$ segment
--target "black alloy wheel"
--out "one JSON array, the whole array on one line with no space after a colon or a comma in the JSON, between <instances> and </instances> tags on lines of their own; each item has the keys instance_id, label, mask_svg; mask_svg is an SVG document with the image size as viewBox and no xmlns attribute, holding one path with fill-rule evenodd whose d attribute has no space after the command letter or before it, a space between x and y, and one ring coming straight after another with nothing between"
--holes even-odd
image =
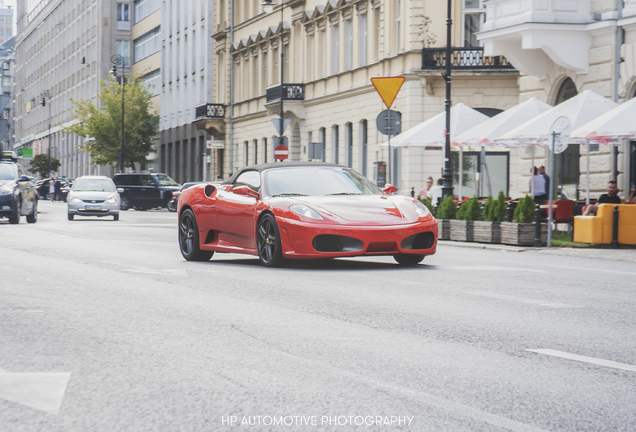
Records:
<instances>
[{"instance_id":1,"label":"black alloy wheel","mask_svg":"<svg viewBox=\"0 0 636 432\"><path fill-rule=\"evenodd\" d=\"M398 254L397 253L394 257L394 258L399 265L411 266L419 264L425 257L425 255Z\"/></svg>"},{"instance_id":2,"label":"black alloy wheel","mask_svg":"<svg viewBox=\"0 0 636 432\"><path fill-rule=\"evenodd\" d=\"M180 216L178 238L180 250L183 257L188 261L208 261L213 256L214 252L212 251L202 251L199 247L199 241L198 228L195 216L191 209L185 209Z\"/></svg>"},{"instance_id":3,"label":"black alloy wheel","mask_svg":"<svg viewBox=\"0 0 636 432\"><path fill-rule=\"evenodd\" d=\"M257 246L259 258L262 264L268 267L279 267L283 265L285 260L282 254L282 245L279 230L273 214L266 214L260 219L257 230Z\"/></svg>"},{"instance_id":4,"label":"black alloy wheel","mask_svg":"<svg viewBox=\"0 0 636 432\"><path fill-rule=\"evenodd\" d=\"M127 211L130 207L130 200L129 198L125 196L121 196L120 201L120 210L125 211Z\"/></svg>"},{"instance_id":5,"label":"black alloy wheel","mask_svg":"<svg viewBox=\"0 0 636 432\"><path fill-rule=\"evenodd\" d=\"M14 214L12 214L9 218L10 225L11 224L18 224L21 214L21 202L19 198L16 201L16 208Z\"/></svg>"}]
</instances>

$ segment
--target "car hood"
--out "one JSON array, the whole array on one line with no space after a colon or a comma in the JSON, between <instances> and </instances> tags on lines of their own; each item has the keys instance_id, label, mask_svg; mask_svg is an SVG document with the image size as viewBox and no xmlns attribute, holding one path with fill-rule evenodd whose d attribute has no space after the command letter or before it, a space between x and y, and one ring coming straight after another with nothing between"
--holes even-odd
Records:
<instances>
[{"instance_id":1,"label":"car hood","mask_svg":"<svg viewBox=\"0 0 636 432\"><path fill-rule=\"evenodd\" d=\"M83 200L105 200L112 196L117 195L117 192L112 192L90 191L71 191L70 193L71 197L76 197Z\"/></svg>"},{"instance_id":2,"label":"car hood","mask_svg":"<svg viewBox=\"0 0 636 432\"><path fill-rule=\"evenodd\" d=\"M0 186L3 186L7 184L11 183L15 184L15 180L0 180Z\"/></svg>"},{"instance_id":3,"label":"car hood","mask_svg":"<svg viewBox=\"0 0 636 432\"><path fill-rule=\"evenodd\" d=\"M305 204L326 215L342 222L378 225L392 225L408 223L413 223L419 219L411 200L402 196L368 195L342 195L344 196L306 197L297 198L296 202Z\"/></svg>"}]
</instances>

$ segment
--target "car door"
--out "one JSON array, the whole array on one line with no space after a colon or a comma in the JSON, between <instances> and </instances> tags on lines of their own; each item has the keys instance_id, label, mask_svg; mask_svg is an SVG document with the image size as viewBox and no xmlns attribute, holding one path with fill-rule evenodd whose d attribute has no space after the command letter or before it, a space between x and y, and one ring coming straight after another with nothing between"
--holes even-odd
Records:
<instances>
[{"instance_id":1,"label":"car door","mask_svg":"<svg viewBox=\"0 0 636 432\"><path fill-rule=\"evenodd\" d=\"M141 187L139 193L140 202L142 202L143 207L148 208L156 207L162 205L158 181L150 174L143 174L141 177Z\"/></svg>"},{"instance_id":2,"label":"car door","mask_svg":"<svg viewBox=\"0 0 636 432\"><path fill-rule=\"evenodd\" d=\"M21 210L23 215L26 215L31 213L35 204L36 199L35 194L36 194L34 185L26 175L26 173L21 166L17 165L17 179L18 177L17 185L21 199L22 206Z\"/></svg>"},{"instance_id":3,"label":"car door","mask_svg":"<svg viewBox=\"0 0 636 432\"><path fill-rule=\"evenodd\" d=\"M235 189L242 186L247 186L253 191L257 193L260 191L260 173L255 170L250 170L244 172L239 175L229 191L221 192L221 198L217 202L216 214L219 231L219 240L238 247L256 250L256 209L258 198L249 195L234 193Z\"/></svg>"}]
</instances>

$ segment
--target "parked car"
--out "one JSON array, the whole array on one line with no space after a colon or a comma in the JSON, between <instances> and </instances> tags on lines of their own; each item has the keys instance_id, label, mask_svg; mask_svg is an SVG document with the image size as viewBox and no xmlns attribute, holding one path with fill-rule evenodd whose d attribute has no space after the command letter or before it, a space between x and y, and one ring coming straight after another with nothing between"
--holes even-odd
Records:
<instances>
[{"instance_id":1,"label":"parked car","mask_svg":"<svg viewBox=\"0 0 636 432\"><path fill-rule=\"evenodd\" d=\"M67 201L68 211L68 220L73 221L75 216L95 216L100 217L109 216L113 216L115 221L119 221L120 199L119 193L112 179L105 176L81 176L75 180L69 192Z\"/></svg>"},{"instance_id":2,"label":"parked car","mask_svg":"<svg viewBox=\"0 0 636 432\"><path fill-rule=\"evenodd\" d=\"M121 193L121 210L124 211L130 208L134 208L138 210L144 210L157 207L167 207L168 202L172 199L172 193L178 191L182 186L165 174L157 173L121 173L116 175L112 178L116 186L123 189Z\"/></svg>"},{"instance_id":3,"label":"parked car","mask_svg":"<svg viewBox=\"0 0 636 432\"><path fill-rule=\"evenodd\" d=\"M177 211L178 201L178 197L180 193L184 190L201 183L202 182L189 182L183 184L180 190L172 193L172 199L168 202L167 206L168 210L172 212L176 212Z\"/></svg>"},{"instance_id":4,"label":"parked car","mask_svg":"<svg viewBox=\"0 0 636 432\"><path fill-rule=\"evenodd\" d=\"M0 159L0 217L4 217L8 218L11 224L18 224L21 215L26 217L28 223L35 223L37 220L37 211L38 197L36 188L30 177L26 175L24 169L17 163L17 159L13 151L2 152Z\"/></svg>"},{"instance_id":5,"label":"parked car","mask_svg":"<svg viewBox=\"0 0 636 432\"><path fill-rule=\"evenodd\" d=\"M216 251L257 255L263 265L272 267L284 265L286 259L328 258L367 255L390 255L401 265L414 265L436 252L437 238L437 222L424 205L415 198L392 194L398 189L390 184L382 191L370 181L350 168L332 164L301 162L290 162L258 165L241 169L233 177L219 185L207 184L197 185L181 192L178 203L179 223L178 245L183 256L188 261L209 260Z\"/></svg>"}]
</instances>

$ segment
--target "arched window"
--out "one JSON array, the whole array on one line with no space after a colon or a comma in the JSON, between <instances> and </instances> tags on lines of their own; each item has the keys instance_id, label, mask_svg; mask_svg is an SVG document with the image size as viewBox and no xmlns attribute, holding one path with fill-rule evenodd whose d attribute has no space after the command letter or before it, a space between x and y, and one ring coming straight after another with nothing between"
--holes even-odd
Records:
<instances>
[{"instance_id":1,"label":"arched window","mask_svg":"<svg viewBox=\"0 0 636 432\"><path fill-rule=\"evenodd\" d=\"M333 162L336 164L340 163L339 162L339 128L336 124L332 128L332 132Z\"/></svg>"},{"instance_id":2,"label":"arched window","mask_svg":"<svg viewBox=\"0 0 636 432\"><path fill-rule=\"evenodd\" d=\"M550 186L554 199L567 196L570 199L578 199L578 188L580 172L579 159L579 145L570 144L562 153L555 155L554 178L550 182ZM577 95L578 92L574 83L570 78L566 78L562 83L556 95L555 106ZM548 171L553 171L549 166Z\"/></svg>"},{"instance_id":3,"label":"arched window","mask_svg":"<svg viewBox=\"0 0 636 432\"><path fill-rule=\"evenodd\" d=\"M347 163L348 167L352 168L353 154L353 127L352 123L347 123L345 127L346 127L346 136L347 158Z\"/></svg>"},{"instance_id":4,"label":"arched window","mask_svg":"<svg viewBox=\"0 0 636 432\"><path fill-rule=\"evenodd\" d=\"M360 123L360 141L361 163L361 171L362 175L367 176L367 167L368 145L367 147L368 141L368 126L366 120L362 120Z\"/></svg>"}]
</instances>

